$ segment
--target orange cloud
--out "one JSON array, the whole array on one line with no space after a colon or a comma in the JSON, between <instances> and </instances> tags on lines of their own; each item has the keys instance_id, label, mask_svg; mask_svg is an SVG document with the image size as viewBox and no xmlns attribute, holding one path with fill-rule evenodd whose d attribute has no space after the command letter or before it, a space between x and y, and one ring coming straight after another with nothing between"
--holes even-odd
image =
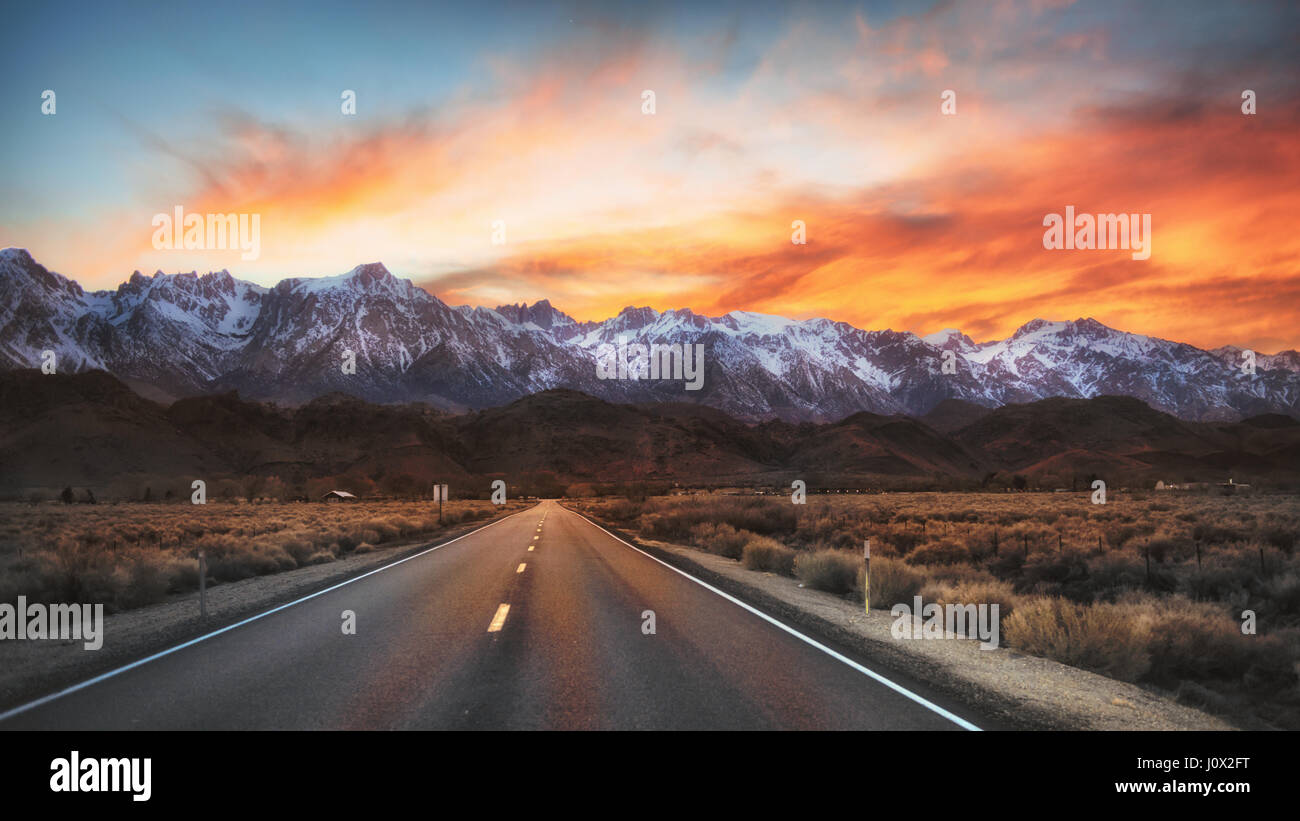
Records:
<instances>
[{"instance_id":1,"label":"orange cloud","mask_svg":"<svg viewBox=\"0 0 1300 821\"><path fill-rule=\"evenodd\" d=\"M1300 346L1296 322L1300 245L1293 228L1300 193L1300 111L1274 97L1258 116L1242 116L1230 94L1209 104L1190 92L1137 93L1107 72L1143 77L1145 88L1169 80L1113 64L1113 32L1101 26L1062 30L1052 24L1062 2L993 4L938 4L923 15L877 24L852 16L837 29L797 19L741 77L727 71L730 36L705 37L703 47L608 27L525 63L503 56L485 56L495 86L457 94L445 105L393 122L359 120L315 134L228 114L211 145L173 156L200 174L139 193L120 212L100 215L78 244L51 242L65 226L28 225L38 259L41 245L57 247L62 270L102 286L120 281L130 269L222 267L269 284L283 276L331 274L377 258L453 303L495 304L544 298L581 319L601 319L630 304L718 313L742 309L922 332L957 326L979 339L1005 335L1028 319L1090 316L1117 327L1212 347L1230 342L1266 350ZM237 254L158 252L149 247L149 216L178 202L190 211L261 213L262 259L244 264ZM1125 251L1045 251L1042 218L1069 205L1088 213L1151 213L1154 231L1152 259L1133 261ZM958 88L958 117L941 116L939 93ZM790 244L793 220L807 223L808 244ZM656 112L642 113L642 91L655 92ZM492 225L504 222L507 243L492 244Z\"/></svg>"}]
</instances>

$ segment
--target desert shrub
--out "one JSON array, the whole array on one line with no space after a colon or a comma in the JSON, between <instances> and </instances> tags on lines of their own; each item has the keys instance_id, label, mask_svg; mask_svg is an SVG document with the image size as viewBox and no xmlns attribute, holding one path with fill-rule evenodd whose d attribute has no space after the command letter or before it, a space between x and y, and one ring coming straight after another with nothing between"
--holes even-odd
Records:
<instances>
[{"instance_id":1,"label":"desert shrub","mask_svg":"<svg viewBox=\"0 0 1300 821\"><path fill-rule=\"evenodd\" d=\"M650 511L641 515L639 522L639 531L642 535L655 539L667 541L683 541L691 539L692 530L702 524L714 524L698 517L681 515L668 515L664 513Z\"/></svg>"},{"instance_id":2,"label":"desert shrub","mask_svg":"<svg viewBox=\"0 0 1300 821\"><path fill-rule=\"evenodd\" d=\"M950 539L938 539L921 545L909 554L908 560L915 564L955 564L965 561L969 558L966 548Z\"/></svg>"},{"instance_id":3,"label":"desert shrub","mask_svg":"<svg viewBox=\"0 0 1300 821\"><path fill-rule=\"evenodd\" d=\"M292 557L297 565L301 565L311 556L317 552L317 548L309 539L297 538L295 539L289 539L281 543L282 549Z\"/></svg>"},{"instance_id":4,"label":"desert shrub","mask_svg":"<svg viewBox=\"0 0 1300 821\"><path fill-rule=\"evenodd\" d=\"M168 568L167 573L170 583L168 593L179 593L197 589L199 584L199 566L196 558L174 554L167 559Z\"/></svg>"},{"instance_id":5,"label":"desert shrub","mask_svg":"<svg viewBox=\"0 0 1300 821\"><path fill-rule=\"evenodd\" d=\"M735 528L727 524L703 523L692 528L691 537L694 544L713 554L735 559L741 558L745 545L754 534Z\"/></svg>"},{"instance_id":6,"label":"desert shrub","mask_svg":"<svg viewBox=\"0 0 1300 821\"><path fill-rule=\"evenodd\" d=\"M399 528L392 522L384 519L374 518L365 523L368 531L377 534L377 538L367 540L377 543L394 540L400 533ZM448 518L444 512L444 522Z\"/></svg>"},{"instance_id":7,"label":"desert shrub","mask_svg":"<svg viewBox=\"0 0 1300 821\"><path fill-rule=\"evenodd\" d=\"M1150 625L1147 619L1134 618L1134 610L1117 604L1082 605L1055 597L1046 597L1019 604L1012 615L1002 622L1002 634L1007 643L1027 653L1039 655L1125 681L1136 681L1150 669L1151 659L1149 649Z\"/></svg>"},{"instance_id":8,"label":"desert shrub","mask_svg":"<svg viewBox=\"0 0 1300 821\"><path fill-rule=\"evenodd\" d=\"M1272 527L1262 531L1259 535L1259 540L1276 548L1289 555L1294 551L1296 539L1296 529L1284 527Z\"/></svg>"},{"instance_id":9,"label":"desert shrub","mask_svg":"<svg viewBox=\"0 0 1300 821\"><path fill-rule=\"evenodd\" d=\"M1150 557L1153 562L1163 562L1177 555L1181 546L1181 542L1168 538L1158 538L1152 540L1146 545L1146 549L1149 553Z\"/></svg>"},{"instance_id":10,"label":"desert shrub","mask_svg":"<svg viewBox=\"0 0 1300 821\"><path fill-rule=\"evenodd\" d=\"M132 563L131 565L117 568L120 576L115 573L113 603L115 609L119 610L143 606L163 600L173 584L162 556L153 556L148 559Z\"/></svg>"},{"instance_id":11,"label":"desert shrub","mask_svg":"<svg viewBox=\"0 0 1300 821\"><path fill-rule=\"evenodd\" d=\"M925 582L925 576L902 560L888 557L873 557L871 563L870 584L871 599L879 609L888 609L899 603L911 603L914 596L919 594ZM862 587L861 575L856 586Z\"/></svg>"},{"instance_id":12,"label":"desert shrub","mask_svg":"<svg viewBox=\"0 0 1300 821\"><path fill-rule=\"evenodd\" d=\"M796 526L796 517L793 507L787 502L768 498L742 499L742 502L724 513L725 520L738 529L742 529L763 535L784 534L793 533Z\"/></svg>"},{"instance_id":13,"label":"desert shrub","mask_svg":"<svg viewBox=\"0 0 1300 821\"><path fill-rule=\"evenodd\" d=\"M742 553L742 560L746 568L754 570L767 571L789 576L793 575L796 551L769 537L754 536L745 543Z\"/></svg>"},{"instance_id":14,"label":"desert shrub","mask_svg":"<svg viewBox=\"0 0 1300 821\"><path fill-rule=\"evenodd\" d=\"M1284 623L1295 623L1300 617L1300 575L1293 571L1270 579L1263 584L1261 594L1265 602L1260 606L1261 616Z\"/></svg>"},{"instance_id":15,"label":"desert shrub","mask_svg":"<svg viewBox=\"0 0 1300 821\"><path fill-rule=\"evenodd\" d=\"M1126 591L1140 588L1144 582L1145 567L1142 559L1125 552L1112 551L1112 552L1093 557L1088 560L1088 574L1091 584L1093 600L1102 600L1113 601Z\"/></svg>"},{"instance_id":16,"label":"desert shrub","mask_svg":"<svg viewBox=\"0 0 1300 821\"><path fill-rule=\"evenodd\" d=\"M1204 684L1216 681L1230 682L1242 680L1253 669L1254 675L1265 680L1276 679L1285 674L1287 654L1263 637L1242 635L1238 625L1219 606L1173 598L1157 602L1146 602L1140 605L1152 625L1149 644L1151 668L1146 680L1170 688L1185 680L1193 680ZM1280 667L1272 661L1282 661Z\"/></svg>"},{"instance_id":17,"label":"desert shrub","mask_svg":"<svg viewBox=\"0 0 1300 821\"><path fill-rule=\"evenodd\" d=\"M1006 619L1012 614L1021 598L1009 583L993 579L985 578L959 581L949 584L931 582L925 585L920 594L927 603L932 602L942 605L953 604L963 605L974 604L998 605L998 619Z\"/></svg>"},{"instance_id":18,"label":"desert shrub","mask_svg":"<svg viewBox=\"0 0 1300 821\"><path fill-rule=\"evenodd\" d=\"M1093 600L1093 587L1090 583L1090 573L1087 558L1080 552L1071 550L1063 552L1047 552L1031 554L1025 561L1017 587L1019 591L1054 596L1064 596L1076 601L1088 602Z\"/></svg>"},{"instance_id":19,"label":"desert shrub","mask_svg":"<svg viewBox=\"0 0 1300 821\"><path fill-rule=\"evenodd\" d=\"M765 497L712 497L707 499L673 500L655 500L648 502L641 520L641 532L653 538L671 541L685 539L698 526L706 524L725 524L737 530L745 530L763 535L789 534L795 532L796 520L792 504Z\"/></svg>"},{"instance_id":20,"label":"desert shrub","mask_svg":"<svg viewBox=\"0 0 1300 821\"><path fill-rule=\"evenodd\" d=\"M904 529L892 528L879 541L892 546L898 555L908 555L920 544L924 541L919 533ZM877 541L872 541L874 546Z\"/></svg>"},{"instance_id":21,"label":"desert shrub","mask_svg":"<svg viewBox=\"0 0 1300 821\"><path fill-rule=\"evenodd\" d=\"M1000 579L1015 579L1019 577L1026 560L1023 554L1017 550L1008 552L1002 552L988 561L985 566L994 576Z\"/></svg>"},{"instance_id":22,"label":"desert shrub","mask_svg":"<svg viewBox=\"0 0 1300 821\"><path fill-rule=\"evenodd\" d=\"M617 522L627 522L635 519L640 516L645 506L644 502L639 503L625 499L619 499L604 504L599 510L600 515Z\"/></svg>"},{"instance_id":23,"label":"desert shrub","mask_svg":"<svg viewBox=\"0 0 1300 821\"><path fill-rule=\"evenodd\" d=\"M1138 530L1134 525L1116 524L1110 524L1103 528L1106 543L1113 548L1121 548L1129 541L1138 535Z\"/></svg>"},{"instance_id":24,"label":"desert shrub","mask_svg":"<svg viewBox=\"0 0 1300 821\"><path fill-rule=\"evenodd\" d=\"M1195 540L1211 544L1224 544L1243 541L1247 539L1249 534L1244 529L1217 522L1200 522L1193 527L1192 536Z\"/></svg>"},{"instance_id":25,"label":"desert shrub","mask_svg":"<svg viewBox=\"0 0 1300 821\"><path fill-rule=\"evenodd\" d=\"M425 521L424 532L431 532L441 527L445 527L490 517L494 513L489 509L468 509L450 509L444 511L440 525L436 516L431 517Z\"/></svg>"},{"instance_id":26,"label":"desert shrub","mask_svg":"<svg viewBox=\"0 0 1300 821\"><path fill-rule=\"evenodd\" d=\"M297 568L297 562L290 555L277 545L261 542L256 542L246 551L220 557L209 561L210 573L213 578L222 581L232 581Z\"/></svg>"},{"instance_id":27,"label":"desert shrub","mask_svg":"<svg viewBox=\"0 0 1300 821\"><path fill-rule=\"evenodd\" d=\"M1174 693L1174 698L1180 703L1199 709L1220 712L1225 711L1229 705L1229 701L1225 696L1209 688L1192 681L1181 681Z\"/></svg>"},{"instance_id":28,"label":"desert shrub","mask_svg":"<svg viewBox=\"0 0 1300 821\"><path fill-rule=\"evenodd\" d=\"M423 529L423 525L422 521L414 517L399 515L395 515L388 518L389 523L397 529L398 533L402 536L407 536L419 532Z\"/></svg>"},{"instance_id":29,"label":"desert shrub","mask_svg":"<svg viewBox=\"0 0 1300 821\"><path fill-rule=\"evenodd\" d=\"M858 574L861 561L854 552L836 550L820 550L801 554L796 558L795 575L808 586L817 589L839 594L844 594L854 589L858 580Z\"/></svg>"},{"instance_id":30,"label":"desert shrub","mask_svg":"<svg viewBox=\"0 0 1300 821\"><path fill-rule=\"evenodd\" d=\"M384 540L379 531L369 527L363 527L354 531L355 538L362 542L367 542L375 546Z\"/></svg>"}]
</instances>

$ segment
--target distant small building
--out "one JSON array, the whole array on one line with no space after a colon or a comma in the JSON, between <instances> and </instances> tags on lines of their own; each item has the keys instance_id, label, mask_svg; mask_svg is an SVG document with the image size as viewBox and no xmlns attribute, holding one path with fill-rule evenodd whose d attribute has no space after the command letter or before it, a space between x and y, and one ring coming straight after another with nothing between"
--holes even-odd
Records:
<instances>
[{"instance_id":1,"label":"distant small building","mask_svg":"<svg viewBox=\"0 0 1300 821\"><path fill-rule=\"evenodd\" d=\"M324 502L334 502L357 501L357 497L353 494L340 490L332 490L322 497Z\"/></svg>"},{"instance_id":2,"label":"distant small building","mask_svg":"<svg viewBox=\"0 0 1300 821\"><path fill-rule=\"evenodd\" d=\"M1238 492L1248 492L1252 489L1250 484L1246 483L1237 483L1230 477L1227 483L1220 483L1219 487L1224 494L1230 494Z\"/></svg>"},{"instance_id":3,"label":"distant small building","mask_svg":"<svg viewBox=\"0 0 1300 821\"><path fill-rule=\"evenodd\" d=\"M1205 482L1196 482L1190 481L1181 483L1158 481L1155 486L1155 490L1179 491L1205 490L1209 488L1209 483Z\"/></svg>"}]
</instances>

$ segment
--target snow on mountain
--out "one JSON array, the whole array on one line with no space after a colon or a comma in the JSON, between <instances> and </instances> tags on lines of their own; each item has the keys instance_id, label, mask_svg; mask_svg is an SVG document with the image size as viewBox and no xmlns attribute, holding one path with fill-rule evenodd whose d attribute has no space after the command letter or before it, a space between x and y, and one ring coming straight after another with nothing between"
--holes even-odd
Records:
<instances>
[{"instance_id":1,"label":"snow on mountain","mask_svg":"<svg viewBox=\"0 0 1300 821\"><path fill-rule=\"evenodd\" d=\"M1300 416L1300 353L1257 355L1255 375L1241 372L1241 350L1230 346L1212 351L1110 328L1092 319L1028 322L1006 339L978 344L954 328L923 337L901 331L869 331L826 319L797 320L739 310L714 318L690 311L630 307L602 322L577 322L547 302L482 308L452 307L373 262L332 277L285 279L270 289L236 279L227 272L143 275L138 272L114 291L86 292L75 282L42 267L23 249L0 250L0 367L39 367L43 350L55 350L61 370L103 369L173 397L234 389L251 398L301 402L334 390L376 401L425 401L450 409L495 406L548 388L570 388L613 401L698 401L744 419L835 420L859 411L922 415L949 397L991 407L1055 396L1129 395L1184 419L1234 419L1273 411ZM683 380L598 380L595 365L599 352L622 343L705 346L704 388L687 392ZM952 351L956 373L943 373L944 351Z\"/></svg>"},{"instance_id":2,"label":"snow on mountain","mask_svg":"<svg viewBox=\"0 0 1300 821\"><path fill-rule=\"evenodd\" d=\"M970 337L956 329L945 329L921 338L923 341L932 346L944 350L949 350L967 355L977 352L979 348Z\"/></svg>"}]
</instances>

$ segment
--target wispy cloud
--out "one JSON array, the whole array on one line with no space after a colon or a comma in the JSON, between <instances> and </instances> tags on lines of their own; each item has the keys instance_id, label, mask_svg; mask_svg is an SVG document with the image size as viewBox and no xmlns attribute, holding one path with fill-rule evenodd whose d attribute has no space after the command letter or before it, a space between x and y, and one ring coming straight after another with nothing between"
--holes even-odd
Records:
<instances>
[{"instance_id":1,"label":"wispy cloud","mask_svg":"<svg viewBox=\"0 0 1300 821\"><path fill-rule=\"evenodd\" d=\"M926 332L953 325L979 337L1003 335L1028 318L1093 316L1106 323L1196 343L1295 347L1300 242L1292 236L1300 182L1295 79L1285 61L1284 8L1167 10L1129 5L1007 2L988 4L940 3L892 18L851 8L812 9L759 27L740 11L682 26L667 16L600 14L535 43L527 52L484 49L463 81L434 104L412 98L399 112L366 91L360 110L382 114L337 119L322 127L229 100L184 141L121 113L122 129L158 169L120 197L120 207L4 219L0 242L25 245L58 269L102 285L115 284L133 269L226 268L256 280L335 273L376 257L453 303L494 304L545 297L579 318L604 318L630 303L717 313L745 309ZM262 213L262 258L250 265L227 253L160 253L149 247L149 215L179 202L189 210ZM1155 232L1153 259L1137 262L1121 251L1053 252L1042 249L1042 217L1068 205L1089 212L1150 212ZM1260 113L1249 118L1238 111L1244 86L1261 94ZM958 116L940 115L942 90L957 91ZM793 220L807 223L808 245L790 244ZM641 113L645 89L655 91L656 114ZM507 227L504 246L490 241L497 219Z\"/></svg>"}]
</instances>

